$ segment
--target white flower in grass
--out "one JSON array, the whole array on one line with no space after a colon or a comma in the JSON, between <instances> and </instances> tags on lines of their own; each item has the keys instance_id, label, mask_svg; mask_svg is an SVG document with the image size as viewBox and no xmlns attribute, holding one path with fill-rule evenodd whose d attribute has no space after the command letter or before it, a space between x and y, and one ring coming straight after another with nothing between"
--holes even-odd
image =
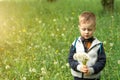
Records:
<instances>
[{"instance_id":1,"label":"white flower in grass","mask_svg":"<svg viewBox=\"0 0 120 80\"><path fill-rule=\"evenodd\" d=\"M42 71L44 71L46 69L42 67L41 70Z\"/></svg>"},{"instance_id":2,"label":"white flower in grass","mask_svg":"<svg viewBox=\"0 0 120 80\"><path fill-rule=\"evenodd\" d=\"M42 24L43 28L46 24L44 23Z\"/></svg>"},{"instance_id":3,"label":"white flower in grass","mask_svg":"<svg viewBox=\"0 0 120 80\"><path fill-rule=\"evenodd\" d=\"M41 24L42 22L43 21L39 20L38 23Z\"/></svg>"},{"instance_id":4,"label":"white flower in grass","mask_svg":"<svg viewBox=\"0 0 120 80\"><path fill-rule=\"evenodd\" d=\"M56 34L52 33L51 36L54 37L55 35Z\"/></svg>"},{"instance_id":5,"label":"white flower in grass","mask_svg":"<svg viewBox=\"0 0 120 80\"><path fill-rule=\"evenodd\" d=\"M10 69L10 67L11 66L7 65L6 64L5 69Z\"/></svg>"},{"instance_id":6,"label":"white flower in grass","mask_svg":"<svg viewBox=\"0 0 120 80\"><path fill-rule=\"evenodd\" d=\"M51 45L49 45L48 47L50 50L51 46Z\"/></svg>"},{"instance_id":7,"label":"white flower in grass","mask_svg":"<svg viewBox=\"0 0 120 80\"><path fill-rule=\"evenodd\" d=\"M73 18L75 17L70 17L71 20L75 19Z\"/></svg>"},{"instance_id":8,"label":"white flower in grass","mask_svg":"<svg viewBox=\"0 0 120 80\"><path fill-rule=\"evenodd\" d=\"M68 21L70 20L66 17L65 16L65 21L69 22Z\"/></svg>"},{"instance_id":9,"label":"white flower in grass","mask_svg":"<svg viewBox=\"0 0 120 80\"><path fill-rule=\"evenodd\" d=\"M58 20L54 19L53 18L53 22L56 22Z\"/></svg>"},{"instance_id":10,"label":"white flower in grass","mask_svg":"<svg viewBox=\"0 0 120 80\"><path fill-rule=\"evenodd\" d=\"M66 63L66 66L69 67L69 63Z\"/></svg>"},{"instance_id":11,"label":"white flower in grass","mask_svg":"<svg viewBox=\"0 0 120 80\"><path fill-rule=\"evenodd\" d=\"M110 43L111 48L114 44L112 43Z\"/></svg>"},{"instance_id":12,"label":"white flower in grass","mask_svg":"<svg viewBox=\"0 0 120 80\"><path fill-rule=\"evenodd\" d=\"M111 16L111 18L114 18L114 16Z\"/></svg>"},{"instance_id":13,"label":"white flower in grass","mask_svg":"<svg viewBox=\"0 0 120 80\"><path fill-rule=\"evenodd\" d=\"M65 29L67 28L63 28L63 31L67 30Z\"/></svg>"},{"instance_id":14,"label":"white flower in grass","mask_svg":"<svg viewBox=\"0 0 120 80\"><path fill-rule=\"evenodd\" d=\"M31 72L35 73L36 71L36 69L35 68L31 68L30 67L29 72L33 73Z\"/></svg>"},{"instance_id":15,"label":"white flower in grass","mask_svg":"<svg viewBox=\"0 0 120 80\"><path fill-rule=\"evenodd\" d=\"M107 42L105 41L103 41L104 46Z\"/></svg>"},{"instance_id":16,"label":"white flower in grass","mask_svg":"<svg viewBox=\"0 0 120 80\"><path fill-rule=\"evenodd\" d=\"M65 66L61 66L62 69L66 67Z\"/></svg>"},{"instance_id":17,"label":"white flower in grass","mask_svg":"<svg viewBox=\"0 0 120 80\"><path fill-rule=\"evenodd\" d=\"M26 77L23 77L22 80L27 80Z\"/></svg>"},{"instance_id":18,"label":"white flower in grass","mask_svg":"<svg viewBox=\"0 0 120 80\"><path fill-rule=\"evenodd\" d=\"M41 70L42 75L45 75L46 73L46 69L42 67Z\"/></svg>"},{"instance_id":19,"label":"white flower in grass","mask_svg":"<svg viewBox=\"0 0 120 80\"><path fill-rule=\"evenodd\" d=\"M57 30L58 31L60 31L58 27Z\"/></svg>"},{"instance_id":20,"label":"white flower in grass","mask_svg":"<svg viewBox=\"0 0 120 80\"><path fill-rule=\"evenodd\" d=\"M62 32L61 36L65 36Z\"/></svg>"},{"instance_id":21,"label":"white flower in grass","mask_svg":"<svg viewBox=\"0 0 120 80\"><path fill-rule=\"evenodd\" d=\"M75 60L76 60L83 63L83 65L87 65L86 64L89 59L89 57L87 53L75 53L73 57L74 59Z\"/></svg>"},{"instance_id":22,"label":"white flower in grass","mask_svg":"<svg viewBox=\"0 0 120 80\"><path fill-rule=\"evenodd\" d=\"M40 77L39 80L44 80L44 77Z\"/></svg>"},{"instance_id":23,"label":"white flower in grass","mask_svg":"<svg viewBox=\"0 0 120 80\"><path fill-rule=\"evenodd\" d=\"M118 60L118 64L120 64L120 60Z\"/></svg>"},{"instance_id":24,"label":"white flower in grass","mask_svg":"<svg viewBox=\"0 0 120 80\"><path fill-rule=\"evenodd\" d=\"M56 61L54 61L55 66L57 64L59 63Z\"/></svg>"}]
</instances>

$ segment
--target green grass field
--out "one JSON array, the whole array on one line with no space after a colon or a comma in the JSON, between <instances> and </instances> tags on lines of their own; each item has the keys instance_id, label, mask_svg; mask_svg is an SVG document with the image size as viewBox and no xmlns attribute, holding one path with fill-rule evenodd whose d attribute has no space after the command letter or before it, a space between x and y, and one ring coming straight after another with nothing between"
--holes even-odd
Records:
<instances>
[{"instance_id":1,"label":"green grass field","mask_svg":"<svg viewBox=\"0 0 120 80\"><path fill-rule=\"evenodd\" d=\"M73 80L70 71L67 58L69 53L69 49L74 39L80 35L78 28L78 17L81 12L86 11L91 11L95 13L97 18L97 29L94 35L95 36L104 43L104 45L107 57L107 62L106 66L102 72L101 80L120 80L120 56L119 58L120 50L120 42L119 44L120 38L120 10L119 12L120 7L118 6L120 1L119 0L115 0L115 12L113 13L108 13L103 11L100 1L101 0L58 0L54 2L47 2L47 0L28 0L23 1L17 0L13 0L9 1L1 1L0 4L0 59L0 80Z\"/></svg>"}]
</instances>

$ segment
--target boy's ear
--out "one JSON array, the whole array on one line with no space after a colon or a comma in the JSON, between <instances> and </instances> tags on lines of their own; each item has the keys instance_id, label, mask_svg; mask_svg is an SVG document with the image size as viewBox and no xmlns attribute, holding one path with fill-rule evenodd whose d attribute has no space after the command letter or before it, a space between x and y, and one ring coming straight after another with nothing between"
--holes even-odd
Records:
<instances>
[{"instance_id":1,"label":"boy's ear","mask_svg":"<svg viewBox=\"0 0 120 80\"><path fill-rule=\"evenodd\" d=\"M94 29L95 32L96 28L96 26Z\"/></svg>"},{"instance_id":2,"label":"boy's ear","mask_svg":"<svg viewBox=\"0 0 120 80\"><path fill-rule=\"evenodd\" d=\"M96 31L96 26L95 29Z\"/></svg>"}]
</instances>

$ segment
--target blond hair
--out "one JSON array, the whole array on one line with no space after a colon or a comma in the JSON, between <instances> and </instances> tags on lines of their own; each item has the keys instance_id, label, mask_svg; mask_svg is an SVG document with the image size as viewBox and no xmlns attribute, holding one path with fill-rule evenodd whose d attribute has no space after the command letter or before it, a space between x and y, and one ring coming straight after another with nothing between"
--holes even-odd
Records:
<instances>
[{"instance_id":1,"label":"blond hair","mask_svg":"<svg viewBox=\"0 0 120 80\"><path fill-rule=\"evenodd\" d=\"M92 23L92 24L95 28L96 22L96 17L94 13L90 12L86 12L88 11L81 13L81 15L79 17L79 24L82 25L80 24Z\"/></svg>"}]
</instances>

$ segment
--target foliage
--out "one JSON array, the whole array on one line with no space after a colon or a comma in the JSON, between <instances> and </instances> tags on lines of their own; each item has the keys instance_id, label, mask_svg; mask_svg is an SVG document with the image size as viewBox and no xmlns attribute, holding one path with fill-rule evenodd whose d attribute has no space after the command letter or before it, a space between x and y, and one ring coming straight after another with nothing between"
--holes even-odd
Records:
<instances>
[{"instance_id":1,"label":"foliage","mask_svg":"<svg viewBox=\"0 0 120 80\"><path fill-rule=\"evenodd\" d=\"M114 10L114 0L101 0L101 3L104 9L104 11L106 11L113 12Z\"/></svg>"},{"instance_id":2,"label":"foliage","mask_svg":"<svg viewBox=\"0 0 120 80\"><path fill-rule=\"evenodd\" d=\"M97 18L97 27L96 31L95 36L103 42L104 44L105 49L107 57L107 63L105 68L102 72L102 77L101 75L102 80L114 80L112 79L118 80L120 77L120 70L119 72L120 66L119 54L120 46L119 42L120 40L120 29L119 25L120 19L119 6L115 5L115 13L111 14L104 14L102 11L102 6L97 4L101 4L99 0L83 0L74 0L76 1L70 0L57 0L56 2L50 3L46 1L48 0L42 0L26 1L28 0L23 1L19 1L15 0L17 1L6 1L0 2L0 52L1 56L0 57L0 80L71 80L72 78L70 71L70 70L67 59L69 51L69 48L72 42L75 38L79 36L79 32L77 27L78 25L78 15L83 11L91 11L95 13ZM90 5L93 4L95 5Z\"/></svg>"}]
</instances>

